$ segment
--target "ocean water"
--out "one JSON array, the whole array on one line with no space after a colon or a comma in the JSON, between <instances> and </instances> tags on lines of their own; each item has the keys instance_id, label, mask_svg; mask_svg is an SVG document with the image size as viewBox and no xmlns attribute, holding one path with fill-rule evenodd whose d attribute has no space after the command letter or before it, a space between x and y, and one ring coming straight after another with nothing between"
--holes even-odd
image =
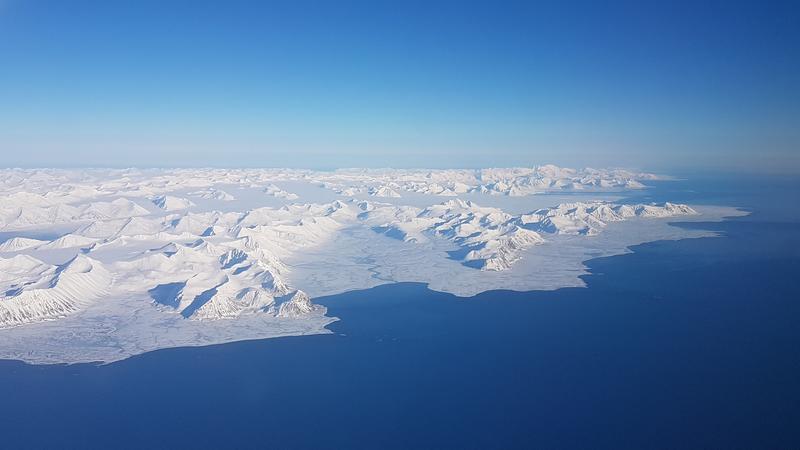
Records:
<instances>
[{"instance_id":1,"label":"ocean water","mask_svg":"<svg viewBox=\"0 0 800 450\"><path fill-rule=\"evenodd\" d=\"M333 335L274 339L154 352L109 365L33 366L14 361L0 361L0 448L398 448L800 448L800 183L793 179L688 175L692 181L658 183L655 189L633 195L634 199L734 205L748 208L753 214L721 223L689 225L721 231L725 237L649 243L634 247L634 253L589 261L588 288L538 292L491 291L466 300L434 292L419 284L396 284L319 299L342 321L332 324Z\"/></svg>"}]
</instances>

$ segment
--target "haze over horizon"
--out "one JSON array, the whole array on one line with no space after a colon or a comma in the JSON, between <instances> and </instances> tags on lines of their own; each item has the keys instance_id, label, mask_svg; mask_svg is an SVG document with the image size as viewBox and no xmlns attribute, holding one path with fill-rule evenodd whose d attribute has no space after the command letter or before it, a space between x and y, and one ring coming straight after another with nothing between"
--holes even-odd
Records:
<instances>
[{"instance_id":1,"label":"haze over horizon","mask_svg":"<svg viewBox=\"0 0 800 450\"><path fill-rule=\"evenodd\" d=\"M722 2L666 4L639 2L502 3L414 2L225 2L132 2L0 0L0 167L287 167L317 169L349 167L397 167L466 168L552 164L575 167L623 166L663 172L692 169L800 173L800 29L800 8L796 2Z\"/></svg>"}]
</instances>

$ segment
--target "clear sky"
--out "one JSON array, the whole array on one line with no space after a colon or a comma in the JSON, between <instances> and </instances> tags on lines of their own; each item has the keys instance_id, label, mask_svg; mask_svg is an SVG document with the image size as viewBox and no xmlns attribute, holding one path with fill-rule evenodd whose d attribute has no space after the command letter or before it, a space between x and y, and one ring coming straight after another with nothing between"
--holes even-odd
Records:
<instances>
[{"instance_id":1,"label":"clear sky","mask_svg":"<svg viewBox=\"0 0 800 450\"><path fill-rule=\"evenodd\" d=\"M162 1L0 0L0 166L133 166L446 167L508 166L553 163L570 166L624 166L660 170L697 166L718 169L800 172L800 2L685 2L636 0L630 2L372 1Z\"/></svg>"}]
</instances>

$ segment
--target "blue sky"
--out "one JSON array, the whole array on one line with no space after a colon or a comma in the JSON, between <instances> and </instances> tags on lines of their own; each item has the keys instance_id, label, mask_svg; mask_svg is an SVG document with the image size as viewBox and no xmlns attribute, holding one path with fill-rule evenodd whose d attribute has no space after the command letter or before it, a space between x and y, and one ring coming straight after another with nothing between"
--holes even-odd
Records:
<instances>
[{"instance_id":1,"label":"blue sky","mask_svg":"<svg viewBox=\"0 0 800 450\"><path fill-rule=\"evenodd\" d=\"M658 170L695 168L800 172L800 5L796 2L583 2L283 1L88 1L0 0L0 166L134 166L447 167L507 166L552 163L573 166L627 166Z\"/></svg>"}]
</instances>

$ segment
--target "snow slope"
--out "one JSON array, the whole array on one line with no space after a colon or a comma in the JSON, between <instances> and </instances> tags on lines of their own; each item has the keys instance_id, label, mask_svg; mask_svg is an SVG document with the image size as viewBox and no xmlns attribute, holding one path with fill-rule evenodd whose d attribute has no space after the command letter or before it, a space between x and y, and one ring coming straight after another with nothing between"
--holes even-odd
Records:
<instances>
[{"instance_id":1,"label":"snow slope","mask_svg":"<svg viewBox=\"0 0 800 450\"><path fill-rule=\"evenodd\" d=\"M0 291L4 292L0 305L0 327L5 327L59 318L75 312L107 293L112 281L112 275L97 261L80 254L63 265L57 266L50 265L29 256L18 255L8 259L0 259Z\"/></svg>"}]
</instances>

